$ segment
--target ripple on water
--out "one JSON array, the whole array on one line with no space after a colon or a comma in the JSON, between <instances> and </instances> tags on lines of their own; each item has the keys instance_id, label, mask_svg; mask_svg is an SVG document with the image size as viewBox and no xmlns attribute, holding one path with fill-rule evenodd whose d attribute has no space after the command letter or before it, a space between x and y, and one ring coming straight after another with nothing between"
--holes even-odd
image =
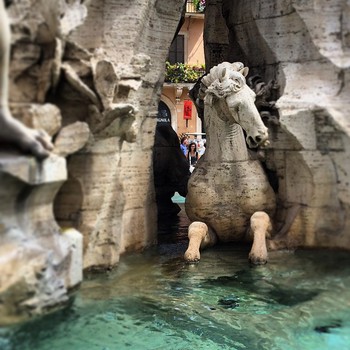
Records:
<instances>
[{"instance_id":1,"label":"ripple on water","mask_svg":"<svg viewBox=\"0 0 350 350\"><path fill-rule=\"evenodd\" d=\"M319 251L281 252L272 253L268 265L251 268L246 261L248 252L245 247L219 246L203 252L201 263L194 265L185 264L181 259L186 245L171 246L177 243L162 243L158 248L142 254L125 255L117 269L110 273L86 278L71 307L36 321L25 324L17 328L0 333L0 348L6 350L61 350L79 350L168 349L172 350L201 349L251 349L300 349L307 350L350 349L350 254Z\"/></svg>"}]
</instances>

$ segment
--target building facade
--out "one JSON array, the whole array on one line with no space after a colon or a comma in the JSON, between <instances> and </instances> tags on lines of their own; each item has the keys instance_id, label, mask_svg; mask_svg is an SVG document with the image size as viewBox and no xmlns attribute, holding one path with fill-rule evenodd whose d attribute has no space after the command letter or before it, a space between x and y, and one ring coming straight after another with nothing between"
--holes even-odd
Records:
<instances>
[{"instance_id":1,"label":"building facade","mask_svg":"<svg viewBox=\"0 0 350 350\"><path fill-rule=\"evenodd\" d=\"M187 4L185 20L169 51L168 61L166 65L167 71L159 105L158 122L165 123L171 123L172 127L178 135L185 134L198 134L202 133L202 122L198 117L196 109L189 96L189 91L194 85L197 79L205 73L204 61L205 63L203 40L204 16L203 7L200 2L192 1L188 1Z\"/></svg>"}]
</instances>

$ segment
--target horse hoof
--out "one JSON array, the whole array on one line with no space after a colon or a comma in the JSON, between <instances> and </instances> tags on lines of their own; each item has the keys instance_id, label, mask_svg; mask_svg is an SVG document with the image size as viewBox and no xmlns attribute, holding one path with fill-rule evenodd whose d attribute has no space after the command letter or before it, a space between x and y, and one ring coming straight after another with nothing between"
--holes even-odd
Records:
<instances>
[{"instance_id":1,"label":"horse hoof","mask_svg":"<svg viewBox=\"0 0 350 350\"><path fill-rule=\"evenodd\" d=\"M251 256L249 256L249 260L250 264L255 265L253 266L264 265L267 263L267 258Z\"/></svg>"},{"instance_id":2,"label":"horse hoof","mask_svg":"<svg viewBox=\"0 0 350 350\"><path fill-rule=\"evenodd\" d=\"M200 256L198 252L198 254L194 254L190 252L186 251L184 255L184 258L187 263L198 263L200 260Z\"/></svg>"},{"instance_id":3,"label":"horse hoof","mask_svg":"<svg viewBox=\"0 0 350 350\"><path fill-rule=\"evenodd\" d=\"M195 259L197 260L193 260L189 261L191 260L187 260L184 262L188 265L195 265L199 263L200 259Z\"/></svg>"}]
</instances>

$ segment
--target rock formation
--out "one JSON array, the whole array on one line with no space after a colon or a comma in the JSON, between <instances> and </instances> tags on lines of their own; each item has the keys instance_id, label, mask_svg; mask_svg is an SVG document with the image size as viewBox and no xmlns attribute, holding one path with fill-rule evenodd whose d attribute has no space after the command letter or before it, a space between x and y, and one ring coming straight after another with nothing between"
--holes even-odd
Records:
<instances>
[{"instance_id":1,"label":"rock formation","mask_svg":"<svg viewBox=\"0 0 350 350\"><path fill-rule=\"evenodd\" d=\"M214 66L218 60L241 61L251 68L252 75L259 75L266 81L275 80L279 87L279 94L276 106L279 116L278 125L270 127L271 148L266 153L266 164L278 183L278 219L280 224L277 230L287 221L292 225L288 233L282 231L281 245L312 247L342 247L350 249L349 225L350 195L349 175L350 169L350 129L347 120L349 112L349 68L350 64L349 47L349 2L341 0L331 3L324 1L273 1L253 0L249 1L207 0L205 31L206 63L208 68Z\"/></svg>"},{"instance_id":2,"label":"rock formation","mask_svg":"<svg viewBox=\"0 0 350 350\"><path fill-rule=\"evenodd\" d=\"M60 229L53 216L53 200L59 188L67 177L65 158L52 155L39 164L34 158L7 151L0 154L0 178L1 182L0 193L0 254L1 258L0 267L0 325L12 324L49 311L67 302L69 297L68 290L78 285L82 279L82 235L74 229L64 230Z\"/></svg>"},{"instance_id":3,"label":"rock formation","mask_svg":"<svg viewBox=\"0 0 350 350\"><path fill-rule=\"evenodd\" d=\"M66 301L68 297L67 290L81 282L83 268L106 268L116 266L121 252L140 249L156 242L156 208L152 173L152 153L159 95L164 75L164 63L185 3L181 0L170 3L156 0L132 2L103 0L81 1L13 0L8 9L12 34L12 52L10 68L10 108L13 115L28 127L45 130L54 140L53 155L40 164L32 158L18 155L11 150L1 156L1 213L2 227L0 248L4 253L1 268L2 272L0 290L2 323L11 323L35 314L40 314ZM77 228L84 236L84 264L82 260L82 239ZM20 293L13 293L20 287Z\"/></svg>"},{"instance_id":4,"label":"rock formation","mask_svg":"<svg viewBox=\"0 0 350 350\"><path fill-rule=\"evenodd\" d=\"M142 249L156 242L156 207L152 172L152 155L159 95L164 77L164 65L170 44L178 24L184 2L180 0L173 2L155 0L133 2L102 0L95 0L90 3L86 20L71 37L63 56L65 64L64 73L68 79L57 88L56 100L62 112L64 122L79 120L87 121L92 134L87 146L68 160L69 178L59 194L55 204L55 212L60 223L64 226L75 226L84 236L84 268L103 268L115 266L124 251Z\"/></svg>"},{"instance_id":5,"label":"rock formation","mask_svg":"<svg viewBox=\"0 0 350 350\"><path fill-rule=\"evenodd\" d=\"M61 127L61 114L58 108L48 103L38 104L36 100L31 102L24 99L9 105L9 96L8 91L9 81L10 31L7 14L2 1L0 7L0 124L1 128L0 137L1 146L0 163L0 196L1 200L0 207L0 325L12 324L49 311L67 302L69 289L78 285L82 279L82 235L74 229L61 230L54 219L53 212L53 200L60 186L67 179L66 162L64 158L48 153L54 149L50 139ZM68 154L83 147L87 141L88 128L85 124L85 135L75 138L66 149L67 142L58 143L57 150L60 155L63 151ZM29 61L17 66L19 74L30 65ZM16 153L15 146L23 153L33 154L36 158ZM64 127L60 140L67 139ZM28 92L30 94L36 90L34 85Z\"/></svg>"},{"instance_id":6,"label":"rock formation","mask_svg":"<svg viewBox=\"0 0 350 350\"><path fill-rule=\"evenodd\" d=\"M12 40L10 72L10 108L13 115L29 127L44 129L53 139L56 153L41 163L30 157L14 155L13 150L1 148L1 250L6 258L1 271L1 312L11 322L48 309L67 299L67 290L81 280L81 260L78 231L83 234L84 268L108 268L116 265L122 252L146 248L156 240L156 207L152 163L158 101L164 75L164 64L185 0L137 0L133 1L111 0L13 0L7 11L11 20ZM350 189L349 180L350 128L347 119L349 107L349 5L347 0L319 1L207 0L205 29L206 63L208 69L224 61L241 61L265 82L275 81L278 86L277 113L270 129L271 148L265 152L265 163L276 184L279 223L290 222L291 228L281 241L282 245L314 247L350 247ZM62 227L69 228L65 236L55 221ZM262 95L262 105L269 99ZM19 272L15 275L9 274L15 269ZM12 293L14 285L19 294Z\"/></svg>"},{"instance_id":7,"label":"rock formation","mask_svg":"<svg viewBox=\"0 0 350 350\"><path fill-rule=\"evenodd\" d=\"M88 2L76 1L13 0L8 10L12 32L12 53L10 77L10 104L13 114L30 127L46 129L55 141L55 153L64 156L76 152L67 158L68 178L55 199L54 207L55 217L61 227L74 227L84 235L84 268L106 268L115 266L124 251L142 249L156 242L156 207L152 172L152 155L159 95L164 75L164 63L184 6L184 0L171 2L155 0L134 2L98 0ZM50 114L50 123L44 117L46 112Z\"/></svg>"}]
</instances>

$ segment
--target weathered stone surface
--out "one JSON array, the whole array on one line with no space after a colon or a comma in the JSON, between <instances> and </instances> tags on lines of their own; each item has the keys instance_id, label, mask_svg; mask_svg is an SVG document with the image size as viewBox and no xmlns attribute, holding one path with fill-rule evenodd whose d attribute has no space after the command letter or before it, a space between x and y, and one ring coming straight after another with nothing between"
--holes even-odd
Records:
<instances>
[{"instance_id":1,"label":"weathered stone surface","mask_svg":"<svg viewBox=\"0 0 350 350\"><path fill-rule=\"evenodd\" d=\"M70 33L84 21L87 13L85 4L80 3L80 1L74 1L67 3L63 1L37 1L31 0L25 1L13 0L8 10L12 26L12 41L15 54L12 58L10 68L10 82L11 86L10 101L23 103L24 102L38 102L43 103L47 92L52 88L56 88L60 73L63 50L62 46Z\"/></svg>"},{"instance_id":2,"label":"weathered stone surface","mask_svg":"<svg viewBox=\"0 0 350 350\"><path fill-rule=\"evenodd\" d=\"M83 279L83 238L82 234L73 228L64 229L60 232L69 243L70 247L70 264L65 277L65 285L70 286L76 286L80 284Z\"/></svg>"},{"instance_id":3,"label":"weathered stone surface","mask_svg":"<svg viewBox=\"0 0 350 350\"><path fill-rule=\"evenodd\" d=\"M17 154L0 153L0 177L1 181L0 194L0 253L1 257L0 272L0 325L16 323L27 319L35 315L40 315L58 307L67 302L69 297L68 290L81 282L82 278L81 250L81 234L76 231L67 235L62 235L53 215L52 205L55 195L67 176L65 159L57 156L51 156L40 163L33 158L21 156Z\"/></svg>"},{"instance_id":4,"label":"weathered stone surface","mask_svg":"<svg viewBox=\"0 0 350 350\"><path fill-rule=\"evenodd\" d=\"M69 177L55 201L55 214L63 226L73 226L84 234L85 267L110 267L117 263L120 253L128 249L140 249L154 243L156 236L156 208L152 172L152 155L158 100L164 73L164 63L185 2L181 0L173 2L151 0L134 2L97 0L92 2L39 1L29 0L25 2L14 0L8 11L11 19L13 32L12 40L14 53L11 63L10 81L11 85L10 98L11 102L43 103L48 102L56 104L62 114L62 126L66 127L76 122L87 122L91 131L91 135L85 147L77 153L70 156L68 164ZM66 155L68 150L62 151L64 128L56 140L56 151ZM56 128L50 135L58 133ZM80 26L72 35L73 30Z\"/></svg>"},{"instance_id":5,"label":"weathered stone surface","mask_svg":"<svg viewBox=\"0 0 350 350\"><path fill-rule=\"evenodd\" d=\"M13 28L13 50L11 66L11 101L22 103L48 102L56 104L60 110L64 126L77 122L87 122L92 133L88 143L79 153L71 156L68 164L70 177L56 200L55 211L62 223L71 224L84 232L85 266L113 266L118 260L119 254L127 249L146 246L155 240L156 222L142 216L156 217L152 174L152 151L159 93L164 71L164 62L184 4L183 0L172 2L151 0L134 2L99 0L88 3L77 1L14 1L9 10ZM278 193L282 214L289 208L299 204L303 207L295 221L291 235L302 229L300 245L322 245L332 241L331 246L349 245L347 235L343 234L349 227L349 195L348 167L350 130L347 120L349 93L348 25L346 19L349 9L347 2L338 0L324 11L325 6L316 6L310 1L274 1L254 0L246 1L208 0L206 11L206 59L208 68L224 60L246 62L253 72L262 75L265 81L276 80L280 87L277 105L279 112L279 123L271 132L271 150L266 151L266 163L279 180ZM344 218L344 228L336 240L325 238L337 217L338 208ZM312 213L306 226L303 212L304 208ZM56 125L48 132L52 135L57 132L58 122L50 123ZM327 206L333 209L326 219L324 211ZM312 227L316 228L315 239L309 236ZM96 246L102 246L100 253L93 253ZM132 232L127 227L132 220ZM20 111L21 116L29 112Z\"/></svg>"},{"instance_id":6,"label":"weathered stone surface","mask_svg":"<svg viewBox=\"0 0 350 350\"><path fill-rule=\"evenodd\" d=\"M84 235L84 264L86 268L115 266L122 252L143 248L155 242L156 212L152 173L152 158L158 99L164 72L164 62L185 1L147 0L142 1L102 0L90 1L14 0L8 10L12 27L12 50L10 76L10 100L15 114L30 126L43 128L51 135L56 134L61 124L66 126L76 122L87 122L92 133L87 145L69 158L69 177L55 201L55 214L62 226L78 228ZM349 4L346 0L326 1L207 0L205 34L207 68L224 61L243 61L251 68L251 73L261 75L265 81L276 80L280 88L278 101L279 121L270 131L271 149L266 151L266 164L278 185L278 209L275 222L283 225L292 210L296 215L283 241L297 246L350 247L350 190L349 57ZM29 309L33 315L67 299L66 289L79 281L81 271L75 268L63 270L72 244L79 246L79 237L73 232L62 237L52 215L52 199L64 180L66 168L54 165L56 157L50 157L50 167L40 167L30 158L11 159L4 156L1 172L1 218L3 227L10 228L1 237L0 251L5 262L0 273L2 298L7 298L1 309L9 322L20 319ZM72 265L79 266L78 248L72 254ZM35 296L18 307L18 302L28 293ZM29 232L29 243L22 241L23 232ZM20 218L14 211L20 209ZM15 276L9 272L20 271Z\"/></svg>"},{"instance_id":7,"label":"weathered stone surface","mask_svg":"<svg viewBox=\"0 0 350 350\"><path fill-rule=\"evenodd\" d=\"M224 62L211 68L208 74L201 79L201 83L197 98L204 100L204 118L207 142L205 154L198 161L188 183L188 193L186 197L185 207L187 215L192 222L188 232L189 245L185 255L185 259L192 262L200 259L199 249L213 244L218 240L225 242L232 242L253 240L252 248L248 259L255 264L263 264L267 262L266 236L268 238L271 228L271 220L275 214L276 196L259 161L252 156L247 147L254 148L268 145L268 132L254 103L255 95L246 82L245 78L249 69L239 62L232 63Z\"/></svg>"},{"instance_id":8,"label":"weathered stone surface","mask_svg":"<svg viewBox=\"0 0 350 350\"><path fill-rule=\"evenodd\" d=\"M66 186L67 192L64 186L56 201L55 209L58 219L65 223L73 223L78 230L84 233L84 264L85 268L114 266L118 262L120 254L127 250L137 250L153 244L156 239L156 208L152 172L152 151L160 86L164 73L164 63L184 4L183 0L172 2L150 0L142 2L106 1L99 0L88 6L88 15L85 22L69 39L80 47L94 53L91 59L92 69L92 77L78 77L95 92L102 103L101 107L90 99L76 95L73 101L69 90L60 89L63 119L72 122L71 116L74 110L77 120L87 120L92 132L88 145L80 152L70 157L68 165L70 177ZM64 204L74 196L77 203ZM70 191L78 181L76 195ZM87 109L76 109L77 101Z\"/></svg>"},{"instance_id":9,"label":"weathered stone surface","mask_svg":"<svg viewBox=\"0 0 350 350\"><path fill-rule=\"evenodd\" d=\"M76 122L62 128L56 138L54 144L55 147L53 151L56 154L60 156L65 157L70 154L72 154L78 151L85 146L88 141L90 134L90 130L86 122Z\"/></svg>"},{"instance_id":10,"label":"weathered stone surface","mask_svg":"<svg viewBox=\"0 0 350 350\"><path fill-rule=\"evenodd\" d=\"M42 105L40 104L19 103L15 103L10 105L11 109L12 115L23 123L27 126L36 129L41 129L47 132L48 135L52 136L56 134L61 127L62 118L61 113L58 107L53 104L47 103Z\"/></svg>"},{"instance_id":11,"label":"weathered stone surface","mask_svg":"<svg viewBox=\"0 0 350 350\"><path fill-rule=\"evenodd\" d=\"M96 67L94 69L94 85L102 101L104 109L110 109L110 106L113 102L115 94L115 91L117 87L118 77L116 73L113 64L109 61L105 60L101 60L96 63Z\"/></svg>"},{"instance_id":12,"label":"weathered stone surface","mask_svg":"<svg viewBox=\"0 0 350 350\"><path fill-rule=\"evenodd\" d=\"M4 326L28 320L28 318L40 315L68 301L67 291L64 285L64 280L58 276L54 265L51 261L51 256L40 246L33 244L23 244L20 248L17 243L12 244L1 244L1 251L2 261L0 283L0 292L1 304L0 311L1 319L0 324Z\"/></svg>"},{"instance_id":13,"label":"weathered stone surface","mask_svg":"<svg viewBox=\"0 0 350 350\"><path fill-rule=\"evenodd\" d=\"M86 84L82 81L78 75L74 70L68 63L64 63L63 65L62 63L62 69L65 75L67 81L71 86L71 87L84 97L89 100L93 104L100 107L100 103L98 98L95 92Z\"/></svg>"},{"instance_id":14,"label":"weathered stone surface","mask_svg":"<svg viewBox=\"0 0 350 350\"><path fill-rule=\"evenodd\" d=\"M270 129L271 150L266 151L266 163L269 169L273 171L278 181L278 211L275 220L280 228L288 216L288 212L299 206L297 213L289 232L283 239L288 245L316 247L340 247L350 249L349 221L349 206L346 198L350 198L350 155L349 151L350 133L348 118L350 97L349 88L349 44L347 40L349 33L348 19L349 5L346 1L339 0L332 3L307 1L273 1L255 0L247 1L209 0L206 11L206 22L211 23L210 17L222 9L223 16L220 20L220 29L211 24L206 35L207 58L211 58L211 52L215 43L215 33L222 32L222 22L226 22L231 48L223 53L228 56L230 61L242 60L250 66L251 73L263 76L265 81L275 79L280 87L278 100L276 105L279 115L279 123ZM206 61L208 67L215 65L215 60L211 59Z\"/></svg>"}]
</instances>

